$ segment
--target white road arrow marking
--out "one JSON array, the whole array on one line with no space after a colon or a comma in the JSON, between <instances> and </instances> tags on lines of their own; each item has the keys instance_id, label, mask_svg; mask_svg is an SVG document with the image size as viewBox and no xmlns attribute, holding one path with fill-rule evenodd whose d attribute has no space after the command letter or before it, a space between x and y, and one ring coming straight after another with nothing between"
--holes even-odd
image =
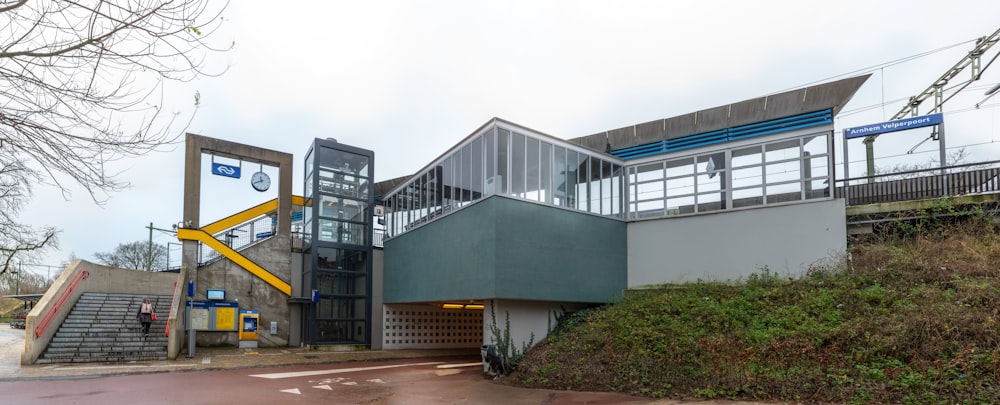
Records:
<instances>
[{"instance_id":1,"label":"white road arrow marking","mask_svg":"<svg viewBox=\"0 0 1000 405\"><path fill-rule=\"evenodd\" d=\"M351 386L356 385L358 384L355 382L345 382L341 384L343 385L347 385Z\"/></svg>"},{"instance_id":2,"label":"white road arrow marking","mask_svg":"<svg viewBox=\"0 0 1000 405\"><path fill-rule=\"evenodd\" d=\"M366 381L376 383L382 384L386 383L383 380L379 379L371 379Z\"/></svg>"},{"instance_id":3,"label":"white road arrow marking","mask_svg":"<svg viewBox=\"0 0 1000 405\"><path fill-rule=\"evenodd\" d=\"M301 394L300 390L296 388L292 388L294 389L290 389L280 390L280 392L282 392L294 394Z\"/></svg>"},{"instance_id":4,"label":"white road arrow marking","mask_svg":"<svg viewBox=\"0 0 1000 405\"><path fill-rule=\"evenodd\" d=\"M477 367L482 366L483 362L478 362L477 363L473 363L451 364L444 364L436 366L436 368L446 369L449 368L456 368L473 367Z\"/></svg>"},{"instance_id":5,"label":"white road arrow marking","mask_svg":"<svg viewBox=\"0 0 1000 405\"><path fill-rule=\"evenodd\" d=\"M321 370L294 372L262 374L250 375L252 377L271 379L291 378L309 376L328 374L346 373L350 372L375 370L395 368L414 366L436 365L444 363L442 362L426 362L424 363L417 363L393 365L366 367L349 368L343 369Z\"/></svg>"},{"instance_id":6,"label":"white road arrow marking","mask_svg":"<svg viewBox=\"0 0 1000 405\"><path fill-rule=\"evenodd\" d=\"M318 386L313 386L313 388L329 390L333 390L332 389L329 385L320 385Z\"/></svg>"},{"instance_id":7,"label":"white road arrow marking","mask_svg":"<svg viewBox=\"0 0 1000 405\"><path fill-rule=\"evenodd\" d=\"M348 378L340 377L336 377L334 378L330 378L318 380L310 380L309 383L317 384L318 385L322 385L326 384L326 385L334 383L338 383Z\"/></svg>"}]
</instances>

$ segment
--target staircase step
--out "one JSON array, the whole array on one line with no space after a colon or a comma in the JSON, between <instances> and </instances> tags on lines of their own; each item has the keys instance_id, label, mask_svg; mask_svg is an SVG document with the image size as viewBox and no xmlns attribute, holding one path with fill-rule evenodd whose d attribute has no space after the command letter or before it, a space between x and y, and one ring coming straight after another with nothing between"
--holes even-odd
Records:
<instances>
[{"instance_id":1,"label":"staircase step","mask_svg":"<svg viewBox=\"0 0 1000 405\"><path fill-rule=\"evenodd\" d=\"M166 324L165 319L152 322L149 336L143 337L141 333L141 325L136 319L139 306L143 298L148 298L159 311L170 306L171 295L141 295L90 293L84 293L73 307L36 363L40 364L94 362L116 362L162 360L166 360L168 340L164 335Z\"/></svg>"}]
</instances>

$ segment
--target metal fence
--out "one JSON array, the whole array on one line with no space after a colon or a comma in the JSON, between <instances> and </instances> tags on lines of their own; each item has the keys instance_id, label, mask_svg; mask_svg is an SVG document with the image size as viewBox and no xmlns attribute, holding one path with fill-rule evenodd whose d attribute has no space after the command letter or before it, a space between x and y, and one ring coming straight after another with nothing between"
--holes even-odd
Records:
<instances>
[{"instance_id":1,"label":"metal fence","mask_svg":"<svg viewBox=\"0 0 1000 405\"><path fill-rule=\"evenodd\" d=\"M274 236L276 231L276 225L273 218L269 213L256 218L232 228L220 232L213 235L214 238L225 244L234 250L239 251L261 242ZM219 260L223 257L219 252L203 244L199 243L199 265L206 265Z\"/></svg>"},{"instance_id":2,"label":"metal fence","mask_svg":"<svg viewBox=\"0 0 1000 405\"><path fill-rule=\"evenodd\" d=\"M846 198L848 206L895 202L958 196L996 193L1000 191L1000 160L942 167L882 174L838 180L837 198Z\"/></svg>"},{"instance_id":3,"label":"metal fence","mask_svg":"<svg viewBox=\"0 0 1000 405\"><path fill-rule=\"evenodd\" d=\"M276 225L273 221L272 213L268 213L250 221L216 234L212 236L237 252L261 242L274 236L276 231ZM223 258L221 253L199 242L199 266L210 264ZM382 248L385 237L385 230L374 229L372 241L374 247ZM301 237L301 235L294 235L294 237Z\"/></svg>"}]
</instances>

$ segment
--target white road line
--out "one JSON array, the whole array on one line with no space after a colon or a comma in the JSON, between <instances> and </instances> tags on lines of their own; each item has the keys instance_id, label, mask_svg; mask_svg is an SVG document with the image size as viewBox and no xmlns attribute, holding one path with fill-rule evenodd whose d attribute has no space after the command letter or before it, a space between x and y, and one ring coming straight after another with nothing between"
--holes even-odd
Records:
<instances>
[{"instance_id":1,"label":"white road line","mask_svg":"<svg viewBox=\"0 0 1000 405\"><path fill-rule=\"evenodd\" d=\"M476 367L480 367L484 363L480 362L475 363L452 364L444 364L436 366L438 368L442 369L453 368Z\"/></svg>"},{"instance_id":2,"label":"white road line","mask_svg":"<svg viewBox=\"0 0 1000 405\"><path fill-rule=\"evenodd\" d=\"M425 363L417 363L393 365L351 368L343 369L321 370L293 372L262 374L248 375L251 377L270 379L292 378L328 374L346 373L351 372L377 370L403 367L416 366L433 365L442 364L442 362L427 362Z\"/></svg>"},{"instance_id":3,"label":"white road line","mask_svg":"<svg viewBox=\"0 0 1000 405\"><path fill-rule=\"evenodd\" d=\"M300 395L301 393L299 389L295 388L291 389L280 390L281 393L282 392Z\"/></svg>"}]
</instances>

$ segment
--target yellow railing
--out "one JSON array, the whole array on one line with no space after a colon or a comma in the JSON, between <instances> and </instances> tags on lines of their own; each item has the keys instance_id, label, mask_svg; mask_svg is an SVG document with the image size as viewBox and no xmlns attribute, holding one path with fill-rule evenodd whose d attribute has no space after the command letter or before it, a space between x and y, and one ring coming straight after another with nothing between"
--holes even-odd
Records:
<instances>
[{"instance_id":1,"label":"yellow railing","mask_svg":"<svg viewBox=\"0 0 1000 405\"><path fill-rule=\"evenodd\" d=\"M178 229L177 236L178 240L189 240L198 241L216 251L270 285L290 296L291 292L290 284L281 279L259 265L212 236L216 234L277 210L278 206L278 199L273 199L230 216L211 223L199 229L182 228ZM292 204L298 206L305 205L304 197L298 196L292 196Z\"/></svg>"},{"instance_id":2,"label":"yellow railing","mask_svg":"<svg viewBox=\"0 0 1000 405\"><path fill-rule=\"evenodd\" d=\"M214 249L236 264L242 267L259 278L287 295L291 296L291 288L290 284L282 280L259 265L213 237L209 233L199 229L179 228L177 234L178 239L183 240L193 240L198 241Z\"/></svg>"},{"instance_id":3,"label":"yellow railing","mask_svg":"<svg viewBox=\"0 0 1000 405\"><path fill-rule=\"evenodd\" d=\"M278 199L273 199L230 216L211 223L200 229L211 235L213 235L268 213L277 210L278 204ZM292 196L292 204L296 206L304 206L304 198L300 196Z\"/></svg>"}]
</instances>

